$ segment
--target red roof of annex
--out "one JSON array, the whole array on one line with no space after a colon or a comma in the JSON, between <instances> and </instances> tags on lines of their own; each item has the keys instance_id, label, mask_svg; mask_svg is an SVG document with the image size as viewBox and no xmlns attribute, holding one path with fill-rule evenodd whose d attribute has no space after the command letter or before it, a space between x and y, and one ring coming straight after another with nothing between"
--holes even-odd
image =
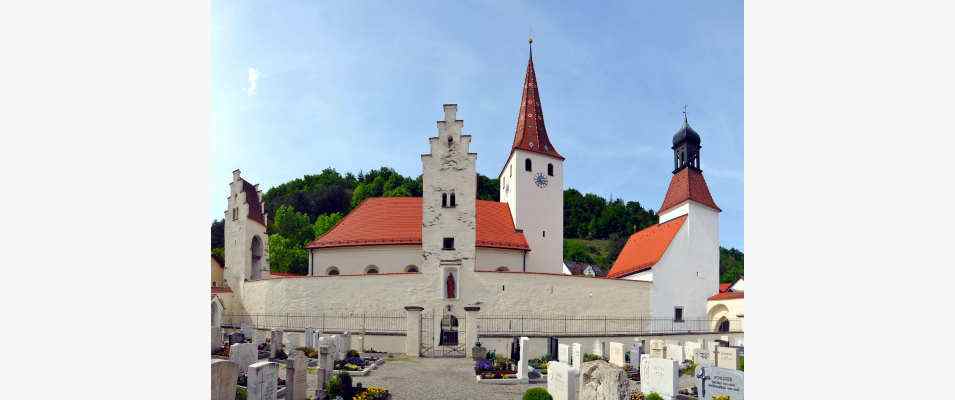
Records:
<instances>
[{"instance_id":1,"label":"red roof of annex","mask_svg":"<svg viewBox=\"0 0 955 400\"><path fill-rule=\"evenodd\" d=\"M612 278L617 278L648 270L660 260L688 216L684 215L662 223L648 227L631 235L606 276Z\"/></svg>"},{"instance_id":2,"label":"red roof of annex","mask_svg":"<svg viewBox=\"0 0 955 400\"><path fill-rule=\"evenodd\" d=\"M320 248L371 245L420 245L422 225L422 197L380 197L366 199L327 233L308 244L306 248ZM483 247L530 250L525 237L522 232L516 230L507 204L493 201L476 200L476 247Z\"/></svg>"}]
</instances>

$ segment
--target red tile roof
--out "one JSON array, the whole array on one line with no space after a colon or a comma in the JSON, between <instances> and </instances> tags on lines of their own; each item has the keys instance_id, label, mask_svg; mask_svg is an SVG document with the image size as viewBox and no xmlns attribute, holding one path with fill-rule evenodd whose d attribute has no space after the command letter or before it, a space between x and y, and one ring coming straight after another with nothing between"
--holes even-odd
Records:
<instances>
[{"instance_id":1,"label":"red tile roof","mask_svg":"<svg viewBox=\"0 0 955 400\"><path fill-rule=\"evenodd\" d=\"M720 283L719 286L719 293L727 292L733 284L734 283Z\"/></svg>"},{"instance_id":2,"label":"red tile roof","mask_svg":"<svg viewBox=\"0 0 955 400\"><path fill-rule=\"evenodd\" d=\"M244 179L242 179L243 185L243 190L246 195L246 202L249 208L249 213L248 217L253 220L258 222L263 225L267 225L266 224L262 209L262 205L256 187Z\"/></svg>"},{"instance_id":3,"label":"red tile roof","mask_svg":"<svg viewBox=\"0 0 955 400\"><path fill-rule=\"evenodd\" d=\"M317 248L374 245L421 245L422 209L422 197L381 197L367 199L352 211L327 233L308 244L306 248ZM511 249L530 250L523 233L516 230L507 204L493 201L476 200L476 216L477 220L476 237L476 247L507 248Z\"/></svg>"},{"instance_id":4,"label":"red tile roof","mask_svg":"<svg viewBox=\"0 0 955 400\"><path fill-rule=\"evenodd\" d=\"M685 215L644 229L631 235L624 247L619 254L607 276L613 278L619 278L649 269L660 260L677 233L683 225L687 217Z\"/></svg>"},{"instance_id":5,"label":"red tile roof","mask_svg":"<svg viewBox=\"0 0 955 400\"><path fill-rule=\"evenodd\" d=\"M512 150L520 149L550 156L563 160L565 158L560 155L551 143L546 131L533 62L532 53L529 58L526 72Z\"/></svg>"},{"instance_id":6,"label":"red tile roof","mask_svg":"<svg viewBox=\"0 0 955 400\"><path fill-rule=\"evenodd\" d=\"M719 212L721 210L714 201L708 189L708 187L701 172L695 169L689 168L685 168L674 175L673 176L663 202L657 214L659 215L671 208L674 207L687 200L693 200L704 205L712 208Z\"/></svg>"},{"instance_id":7,"label":"red tile roof","mask_svg":"<svg viewBox=\"0 0 955 400\"><path fill-rule=\"evenodd\" d=\"M211 287L211 293L215 294L216 293L230 293L232 292L231 288L225 287Z\"/></svg>"},{"instance_id":8,"label":"red tile roof","mask_svg":"<svg viewBox=\"0 0 955 400\"><path fill-rule=\"evenodd\" d=\"M270 274L273 278L277 278L298 277L302 277L307 276L298 274L283 272L270 272Z\"/></svg>"},{"instance_id":9,"label":"red tile roof","mask_svg":"<svg viewBox=\"0 0 955 400\"><path fill-rule=\"evenodd\" d=\"M725 292L718 293L708 298L707 300L721 300L740 299L744 298L744 292L740 291L739 292L733 291Z\"/></svg>"}]
</instances>

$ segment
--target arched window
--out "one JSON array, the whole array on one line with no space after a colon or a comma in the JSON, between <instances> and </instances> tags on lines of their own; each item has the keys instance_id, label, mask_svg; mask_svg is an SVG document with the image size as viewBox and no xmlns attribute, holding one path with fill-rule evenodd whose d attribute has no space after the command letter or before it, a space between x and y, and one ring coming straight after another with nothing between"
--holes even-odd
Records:
<instances>
[{"instance_id":1,"label":"arched window","mask_svg":"<svg viewBox=\"0 0 955 400\"><path fill-rule=\"evenodd\" d=\"M250 250L252 259L251 272L251 279L256 280L261 278L262 260L264 251L263 250L263 243L261 238L257 235L253 237Z\"/></svg>"},{"instance_id":2,"label":"arched window","mask_svg":"<svg viewBox=\"0 0 955 400\"><path fill-rule=\"evenodd\" d=\"M448 208L448 197L447 193L442 193L442 207L446 208L447 206Z\"/></svg>"},{"instance_id":3,"label":"arched window","mask_svg":"<svg viewBox=\"0 0 955 400\"><path fill-rule=\"evenodd\" d=\"M365 272L367 274L378 274L379 272L378 267L374 265L370 265L366 267Z\"/></svg>"},{"instance_id":4,"label":"arched window","mask_svg":"<svg viewBox=\"0 0 955 400\"><path fill-rule=\"evenodd\" d=\"M499 267L495 270L498 272L505 272L509 271L509 268L507 267L501 266L503 267Z\"/></svg>"},{"instance_id":5,"label":"arched window","mask_svg":"<svg viewBox=\"0 0 955 400\"><path fill-rule=\"evenodd\" d=\"M526 159L525 160L525 170L527 171L531 171L532 169L532 163L530 159L528 158Z\"/></svg>"},{"instance_id":6,"label":"arched window","mask_svg":"<svg viewBox=\"0 0 955 400\"><path fill-rule=\"evenodd\" d=\"M333 266L328 268L326 274L330 276L335 276L340 274L339 270L337 267Z\"/></svg>"},{"instance_id":7,"label":"arched window","mask_svg":"<svg viewBox=\"0 0 955 400\"><path fill-rule=\"evenodd\" d=\"M548 164L547 171L549 176L554 176L554 171L553 164L549 163Z\"/></svg>"},{"instance_id":8,"label":"arched window","mask_svg":"<svg viewBox=\"0 0 955 400\"><path fill-rule=\"evenodd\" d=\"M729 332L730 330L730 323L728 319L724 318L722 318L719 323L718 328L718 332Z\"/></svg>"},{"instance_id":9,"label":"arched window","mask_svg":"<svg viewBox=\"0 0 955 400\"><path fill-rule=\"evenodd\" d=\"M405 267L405 272L414 273L418 273L419 271L418 267L414 265L409 265Z\"/></svg>"},{"instance_id":10,"label":"arched window","mask_svg":"<svg viewBox=\"0 0 955 400\"><path fill-rule=\"evenodd\" d=\"M453 191L450 195L450 207L456 207L456 197L454 192Z\"/></svg>"}]
</instances>

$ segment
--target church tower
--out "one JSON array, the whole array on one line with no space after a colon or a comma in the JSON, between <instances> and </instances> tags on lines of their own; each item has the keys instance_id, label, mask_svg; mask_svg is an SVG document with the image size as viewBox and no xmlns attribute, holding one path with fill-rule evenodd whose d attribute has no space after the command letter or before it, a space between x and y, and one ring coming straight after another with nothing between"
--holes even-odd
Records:
<instances>
[{"instance_id":1,"label":"church tower","mask_svg":"<svg viewBox=\"0 0 955 400\"><path fill-rule=\"evenodd\" d=\"M421 156L423 168L422 187L422 245L424 264L421 272L433 276L436 290L435 296L446 301L447 310L454 311L454 304L462 304L469 290L467 283L474 274L476 238L476 153L468 152L472 136L462 134L463 120L456 119L457 104L444 104L444 119L437 122L438 136L429 138L430 152Z\"/></svg>"},{"instance_id":2,"label":"church tower","mask_svg":"<svg viewBox=\"0 0 955 400\"><path fill-rule=\"evenodd\" d=\"M546 131L533 62L532 48L530 48L528 61L514 139L509 156L499 176L500 199L508 204L516 228L523 230L531 250L527 255L525 272L563 273L563 158L550 141Z\"/></svg>"},{"instance_id":3,"label":"church tower","mask_svg":"<svg viewBox=\"0 0 955 400\"><path fill-rule=\"evenodd\" d=\"M225 224L225 277L232 288L240 288L243 281L263 279L270 277L270 269L268 261L268 236L266 235L267 217L263 203L261 202L262 194L257 185L253 185L241 177L241 173L238 169L233 172L233 180L230 184L230 193L228 201L228 209L224 212Z\"/></svg>"}]
</instances>

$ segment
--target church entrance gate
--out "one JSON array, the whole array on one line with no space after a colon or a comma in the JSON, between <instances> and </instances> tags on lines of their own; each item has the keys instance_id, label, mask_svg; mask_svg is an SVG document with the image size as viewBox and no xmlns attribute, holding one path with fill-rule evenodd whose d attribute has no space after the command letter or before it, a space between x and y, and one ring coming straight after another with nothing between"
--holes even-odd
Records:
<instances>
[{"instance_id":1,"label":"church entrance gate","mask_svg":"<svg viewBox=\"0 0 955 400\"><path fill-rule=\"evenodd\" d=\"M450 358L466 356L465 341L466 314L460 317L448 311L440 314L435 312L423 313L421 323L421 357L443 357Z\"/></svg>"}]
</instances>

